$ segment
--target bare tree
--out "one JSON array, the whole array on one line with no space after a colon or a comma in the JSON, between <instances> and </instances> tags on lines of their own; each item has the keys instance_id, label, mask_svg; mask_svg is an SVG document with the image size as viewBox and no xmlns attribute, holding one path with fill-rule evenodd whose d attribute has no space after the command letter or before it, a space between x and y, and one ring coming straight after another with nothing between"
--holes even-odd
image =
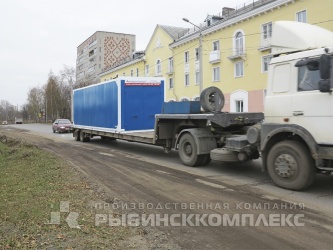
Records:
<instances>
[{"instance_id":1,"label":"bare tree","mask_svg":"<svg viewBox=\"0 0 333 250\"><path fill-rule=\"evenodd\" d=\"M41 120L41 112L44 111L45 106L44 105L44 92L42 88L40 87L35 87L31 89L30 89L28 93L28 97L27 99L28 103L25 106L25 112L29 113L28 114L28 119L31 119L35 121L36 123L37 121L40 122Z\"/></svg>"},{"instance_id":2,"label":"bare tree","mask_svg":"<svg viewBox=\"0 0 333 250\"><path fill-rule=\"evenodd\" d=\"M66 65L64 65L62 70L60 71L59 76L59 84L61 95L61 104L62 102L61 109L61 113L62 117L71 118L72 114L71 111L72 93L75 83L75 69Z\"/></svg>"},{"instance_id":3,"label":"bare tree","mask_svg":"<svg viewBox=\"0 0 333 250\"><path fill-rule=\"evenodd\" d=\"M94 84L98 83L99 81L94 78L94 77L87 75L83 78L79 80L81 81L77 81L75 85L74 84L74 89L88 86Z\"/></svg>"},{"instance_id":4,"label":"bare tree","mask_svg":"<svg viewBox=\"0 0 333 250\"><path fill-rule=\"evenodd\" d=\"M60 112L61 100L60 96L61 92L60 91L58 79L51 71L49 75L46 85L44 87L45 108L46 110L46 121L52 120L52 121L60 117Z\"/></svg>"},{"instance_id":5,"label":"bare tree","mask_svg":"<svg viewBox=\"0 0 333 250\"><path fill-rule=\"evenodd\" d=\"M40 122L43 118L46 121L54 120L58 118L71 118L71 112L72 90L76 85L75 72L75 68L64 65L62 70L60 71L58 75L54 75L52 71L49 73L47 82L41 87L36 87L29 90L27 103L22 108L24 116ZM41 113L47 117L40 118Z\"/></svg>"}]
</instances>

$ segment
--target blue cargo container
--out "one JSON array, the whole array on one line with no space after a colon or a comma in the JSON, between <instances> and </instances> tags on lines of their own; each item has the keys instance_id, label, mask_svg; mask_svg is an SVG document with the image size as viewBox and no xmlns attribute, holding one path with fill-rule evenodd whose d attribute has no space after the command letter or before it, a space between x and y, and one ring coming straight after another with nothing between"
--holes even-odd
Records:
<instances>
[{"instance_id":1,"label":"blue cargo container","mask_svg":"<svg viewBox=\"0 0 333 250\"><path fill-rule=\"evenodd\" d=\"M161 113L163 103L165 99L164 84L164 78L148 77L119 77L119 78L79 89L73 90L73 121L75 126L79 128L97 129L105 131L116 132L133 131L154 129L155 115Z\"/></svg>"}]
</instances>

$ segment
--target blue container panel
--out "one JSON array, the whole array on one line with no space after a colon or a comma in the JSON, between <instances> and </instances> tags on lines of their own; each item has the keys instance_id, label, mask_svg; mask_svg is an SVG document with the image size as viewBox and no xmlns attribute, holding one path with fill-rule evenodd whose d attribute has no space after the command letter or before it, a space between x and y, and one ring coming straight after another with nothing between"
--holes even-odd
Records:
<instances>
[{"instance_id":1,"label":"blue container panel","mask_svg":"<svg viewBox=\"0 0 333 250\"><path fill-rule=\"evenodd\" d=\"M185 101L183 102L171 102L165 103L163 104L162 113L165 114L196 114L200 113L201 106L200 105L200 101Z\"/></svg>"},{"instance_id":2,"label":"blue container panel","mask_svg":"<svg viewBox=\"0 0 333 250\"><path fill-rule=\"evenodd\" d=\"M97 127L110 128L114 129L118 124L118 90L116 82L110 82L108 83L102 84L81 89L74 91L73 102L74 100L74 123L77 125L90 126Z\"/></svg>"},{"instance_id":3,"label":"blue container panel","mask_svg":"<svg viewBox=\"0 0 333 250\"><path fill-rule=\"evenodd\" d=\"M122 128L127 131L132 130L138 130L153 129L155 121L155 114L160 114L164 100L164 81L161 81L161 84L157 85L148 85L126 86L124 80L121 81L122 91Z\"/></svg>"}]
</instances>

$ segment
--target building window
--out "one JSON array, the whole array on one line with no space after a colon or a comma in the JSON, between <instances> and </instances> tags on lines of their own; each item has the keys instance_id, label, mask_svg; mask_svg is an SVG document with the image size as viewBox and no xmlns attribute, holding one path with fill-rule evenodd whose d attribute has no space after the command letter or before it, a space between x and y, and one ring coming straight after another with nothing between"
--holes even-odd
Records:
<instances>
[{"instance_id":1,"label":"building window","mask_svg":"<svg viewBox=\"0 0 333 250\"><path fill-rule=\"evenodd\" d=\"M173 78L170 78L169 81L169 89L173 89L174 87Z\"/></svg>"},{"instance_id":2,"label":"building window","mask_svg":"<svg viewBox=\"0 0 333 250\"><path fill-rule=\"evenodd\" d=\"M238 90L231 93L230 94L230 112L248 112L249 99L248 92L243 90Z\"/></svg>"},{"instance_id":3,"label":"building window","mask_svg":"<svg viewBox=\"0 0 333 250\"><path fill-rule=\"evenodd\" d=\"M213 69L213 80L214 82L219 81L220 81L220 67L216 67L214 68Z\"/></svg>"},{"instance_id":4,"label":"building window","mask_svg":"<svg viewBox=\"0 0 333 250\"><path fill-rule=\"evenodd\" d=\"M190 84L189 78L189 74L187 74L189 73L185 74L185 86L189 86Z\"/></svg>"},{"instance_id":5,"label":"building window","mask_svg":"<svg viewBox=\"0 0 333 250\"><path fill-rule=\"evenodd\" d=\"M264 40L269 39L271 39L272 35L272 24L270 21L269 23L263 24L262 27L262 37Z\"/></svg>"},{"instance_id":6,"label":"building window","mask_svg":"<svg viewBox=\"0 0 333 250\"><path fill-rule=\"evenodd\" d=\"M196 48L195 51L195 60L198 61L199 59L199 48Z\"/></svg>"},{"instance_id":7,"label":"building window","mask_svg":"<svg viewBox=\"0 0 333 250\"><path fill-rule=\"evenodd\" d=\"M244 54L244 37L243 33L239 31L239 32L236 33L235 38L235 55L240 55Z\"/></svg>"},{"instance_id":8,"label":"building window","mask_svg":"<svg viewBox=\"0 0 333 250\"><path fill-rule=\"evenodd\" d=\"M243 100L237 100L235 101L236 107L236 112L244 112L244 107Z\"/></svg>"},{"instance_id":9,"label":"building window","mask_svg":"<svg viewBox=\"0 0 333 250\"><path fill-rule=\"evenodd\" d=\"M149 65L146 65L145 68L145 75L148 76L149 76Z\"/></svg>"},{"instance_id":10,"label":"building window","mask_svg":"<svg viewBox=\"0 0 333 250\"><path fill-rule=\"evenodd\" d=\"M130 75L131 77L135 76L133 74L133 70L131 70Z\"/></svg>"},{"instance_id":11,"label":"building window","mask_svg":"<svg viewBox=\"0 0 333 250\"><path fill-rule=\"evenodd\" d=\"M214 41L213 44L213 51L219 51L220 50L219 41Z\"/></svg>"},{"instance_id":12,"label":"building window","mask_svg":"<svg viewBox=\"0 0 333 250\"><path fill-rule=\"evenodd\" d=\"M197 71L195 73L195 85L199 85L200 83L200 73L201 72Z\"/></svg>"},{"instance_id":13,"label":"building window","mask_svg":"<svg viewBox=\"0 0 333 250\"><path fill-rule=\"evenodd\" d=\"M268 69L270 61L272 58L272 56L270 55L266 56L263 56L262 59L262 72L268 72Z\"/></svg>"},{"instance_id":14,"label":"building window","mask_svg":"<svg viewBox=\"0 0 333 250\"><path fill-rule=\"evenodd\" d=\"M94 49L89 52L89 57L94 55L97 51L96 52L97 48Z\"/></svg>"},{"instance_id":15,"label":"building window","mask_svg":"<svg viewBox=\"0 0 333 250\"><path fill-rule=\"evenodd\" d=\"M173 58L171 58L173 57L169 58L168 63L168 72L171 72L169 73L173 72Z\"/></svg>"},{"instance_id":16,"label":"building window","mask_svg":"<svg viewBox=\"0 0 333 250\"><path fill-rule=\"evenodd\" d=\"M161 61L159 60L157 60L156 65L156 74L159 75L161 74Z\"/></svg>"},{"instance_id":17,"label":"building window","mask_svg":"<svg viewBox=\"0 0 333 250\"><path fill-rule=\"evenodd\" d=\"M244 74L244 62L242 61L238 61L240 62L236 62L235 65L235 77L242 77Z\"/></svg>"},{"instance_id":18,"label":"building window","mask_svg":"<svg viewBox=\"0 0 333 250\"><path fill-rule=\"evenodd\" d=\"M136 68L136 75L138 78L139 74L139 70L140 69Z\"/></svg>"},{"instance_id":19,"label":"building window","mask_svg":"<svg viewBox=\"0 0 333 250\"><path fill-rule=\"evenodd\" d=\"M297 12L296 15L296 21L299 22L307 23L307 15L306 10L302 10L304 11Z\"/></svg>"},{"instance_id":20,"label":"building window","mask_svg":"<svg viewBox=\"0 0 333 250\"><path fill-rule=\"evenodd\" d=\"M187 50L184 55L184 59L185 63L189 63L189 53Z\"/></svg>"}]
</instances>

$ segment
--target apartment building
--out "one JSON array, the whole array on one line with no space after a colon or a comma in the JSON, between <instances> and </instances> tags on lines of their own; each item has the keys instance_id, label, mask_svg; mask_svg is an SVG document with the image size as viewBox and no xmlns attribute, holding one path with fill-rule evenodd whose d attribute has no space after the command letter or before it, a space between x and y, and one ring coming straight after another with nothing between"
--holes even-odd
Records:
<instances>
[{"instance_id":1,"label":"apartment building","mask_svg":"<svg viewBox=\"0 0 333 250\"><path fill-rule=\"evenodd\" d=\"M263 111L269 61L272 57L270 40L274 31L274 21L285 20L303 22L317 25L333 31L333 24L331 11L333 7L333 0L327 0L316 1L310 0L258 0L256 1L249 1L239 8L230 8L224 9L223 13L213 20L210 16L205 26L200 26L191 33L182 37L170 45L173 51L175 68L174 89L166 92L168 100L196 100L200 93L199 86L200 80L199 61L198 52L200 35L202 39L203 88L214 86L220 88L225 96L225 106L223 110L232 112Z\"/></svg>"},{"instance_id":2,"label":"apartment building","mask_svg":"<svg viewBox=\"0 0 333 250\"><path fill-rule=\"evenodd\" d=\"M169 46L172 43L188 32L190 28L177 27L157 24L144 52L143 51L134 53L132 61L127 61L100 74L100 81L105 81L118 76L160 76L166 77L166 84L168 89L173 86L173 53Z\"/></svg>"},{"instance_id":3,"label":"apartment building","mask_svg":"<svg viewBox=\"0 0 333 250\"><path fill-rule=\"evenodd\" d=\"M255 0L249 1L245 0L243 5L234 8L224 7L222 13L215 15L208 15L202 24L193 25L183 22L189 28L179 28L162 25L157 25L144 53L139 57L111 69L99 75L102 82L118 75L135 76L162 76L166 78L166 101L175 101L198 100L200 95L201 72L202 74L202 88L213 86L220 88L225 96L225 105L222 111L231 112L255 112L264 111L264 100L268 75L268 67L271 57L271 38L274 31L274 22L281 20L304 22L316 25L324 28L333 31L333 23L331 11L333 7L333 0ZM202 41L202 59L199 54L200 37ZM202 73L199 65L200 59L202 60Z\"/></svg>"},{"instance_id":4,"label":"apartment building","mask_svg":"<svg viewBox=\"0 0 333 250\"><path fill-rule=\"evenodd\" d=\"M77 83L84 82L94 83L100 81L99 74L124 62L132 60L132 56L135 49L136 39L135 35L100 31L97 31L77 47L76 73Z\"/></svg>"}]
</instances>

